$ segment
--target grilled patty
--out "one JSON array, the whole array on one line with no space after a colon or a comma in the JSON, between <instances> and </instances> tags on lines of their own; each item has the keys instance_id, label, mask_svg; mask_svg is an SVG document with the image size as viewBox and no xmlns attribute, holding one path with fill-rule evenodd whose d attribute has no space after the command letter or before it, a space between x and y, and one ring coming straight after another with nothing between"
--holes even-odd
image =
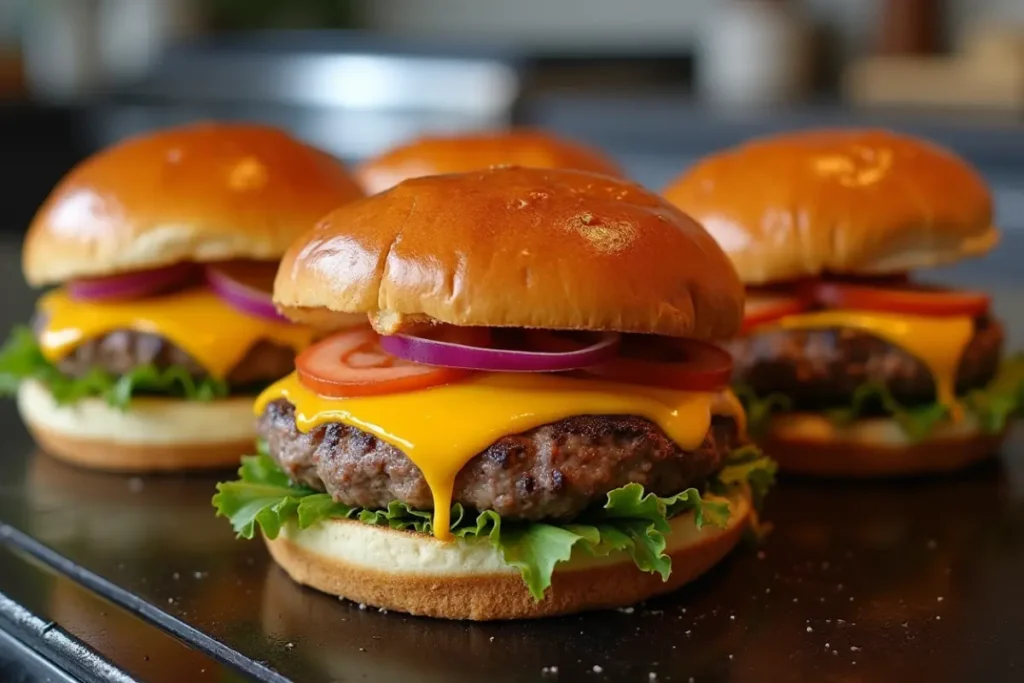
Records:
<instances>
[{"instance_id":1,"label":"grilled patty","mask_svg":"<svg viewBox=\"0 0 1024 683\"><path fill-rule=\"evenodd\" d=\"M753 334L730 342L727 346L734 358L734 380L753 389L759 395L780 393L790 397L796 409L813 410L848 405L854 390L866 383L884 383L898 401L907 406L932 402L936 397L935 382L928 368L919 360L904 350L870 334L847 328L816 330L780 330ZM956 390L960 394L988 385L998 370L1004 336L1002 325L993 318L977 319L975 332L962 357L957 375Z\"/></svg>"},{"instance_id":2,"label":"grilled patty","mask_svg":"<svg viewBox=\"0 0 1024 683\"><path fill-rule=\"evenodd\" d=\"M703 443L693 451L682 450L649 420L631 416L579 416L548 424L524 433L505 436L474 457L456 477L453 501L475 510L494 510L507 519L538 520L571 520L587 507L605 502L607 492L635 481L657 495L670 495L701 484L719 469L726 455L740 444L737 425L731 418L716 418ZM296 429L293 406L284 399L270 403L258 423L258 431L268 443L270 454L294 480L331 494L337 502L377 510L396 500L420 510L433 510L431 491L419 469L400 450L361 430L334 422L303 434Z\"/></svg>"},{"instance_id":3,"label":"grilled patty","mask_svg":"<svg viewBox=\"0 0 1024 683\"><path fill-rule=\"evenodd\" d=\"M171 366L181 367L196 379L205 378L209 373L182 349L159 335L131 330L116 330L104 335L84 342L55 364L61 372L72 377L80 377L97 368L113 375L123 375L140 366L152 365L161 370ZM227 383L234 389L254 387L272 382L294 370L294 350L266 341L258 341L228 374ZM38 322L33 325L38 335L40 326Z\"/></svg>"}]
</instances>

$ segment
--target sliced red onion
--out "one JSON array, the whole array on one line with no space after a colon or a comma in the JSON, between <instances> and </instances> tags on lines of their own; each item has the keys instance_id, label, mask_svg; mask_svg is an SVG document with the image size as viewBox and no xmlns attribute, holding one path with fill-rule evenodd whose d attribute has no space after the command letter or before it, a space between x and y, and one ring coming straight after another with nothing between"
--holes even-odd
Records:
<instances>
[{"instance_id":1,"label":"sliced red onion","mask_svg":"<svg viewBox=\"0 0 1024 683\"><path fill-rule=\"evenodd\" d=\"M206 278L210 287L221 299L234 308L249 315L279 321L287 321L277 311L273 303L271 293L260 284L258 284L261 274L252 274L252 267L243 264L227 264L220 266L207 266L206 271Z\"/></svg>"},{"instance_id":2,"label":"sliced red onion","mask_svg":"<svg viewBox=\"0 0 1024 683\"><path fill-rule=\"evenodd\" d=\"M382 336L380 342L382 349L399 358L429 365L467 369L506 372L550 372L576 370L604 362L615 356L620 335L613 333L603 333L596 343L577 349L561 352L545 352L499 349L473 346L407 335Z\"/></svg>"},{"instance_id":3,"label":"sliced red onion","mask_svg":"<svg viewBox=\"0 0 1024 683\"><path fill-rule=\"evenodd\" d=\"M134 299L175 290L193 282L198 270L193 264L183 263L152 270L140 271L105 277L75 280L68 283L65 289L72 298L80 300L119 300Z\"/></svg>"}]
</instances>

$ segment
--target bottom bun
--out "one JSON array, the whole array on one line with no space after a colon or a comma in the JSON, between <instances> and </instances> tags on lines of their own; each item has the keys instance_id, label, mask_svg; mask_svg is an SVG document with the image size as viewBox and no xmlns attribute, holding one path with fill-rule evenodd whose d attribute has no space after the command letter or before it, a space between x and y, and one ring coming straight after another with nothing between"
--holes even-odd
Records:
<instances>
[{"instance_id":1,"label":"bottom bun","mask_svg":"<svg viewBox=\"0 0 1024 683\"><path fill-rule=\"evenodd\" d=\"M568 562L557 564L551 585L542 601L532 599L518 571L504 562L499 551L484 538L443 542L425 534L391 529L350 520L332 520L304 530L288 524L276 539L266 541L272 557L297 582L365 605L418 615L449 619L494 620L532 618L627 606L679 588L713 567L738 543L751 518L751 503L746 493L730 498L731 514L726 528L707 526L700 530L695 527L692 513L673 518L665 552L672 558L672 573L667 581L638 569L628 555L619 551L600 558L576 553Z\"/></svg>"},{"instance_id":2,"label":"bottom bun","mask_svg":"<svg viewBox=\"0 0 1024 683\"><path fill-rule=\"evenodd\" d=\"M71 405L59 405L45 385L29 379L20 385L18 395L19 411L34 439L45 452L64 461L89 468L125 472L148 472L235 467L241 455L251 451L256 437L251 398L235 398L206 402L171 399L143 398L133 399L130 409L122 411L97 398L86 399Z\"/></svg>"},{"instance_id":3,"label":"bottom bun","mask_svg":"<svg viewBox=\"0 0 1024 683\"><path fill-rule=\"evenodd\" d=\"M996 454L1005 439L1006 431L995 434L984 433L974 416L966 415L959 421L939 425L924 439L913 441L893 418L878 418L859 420L849 425L836 425L825 416L811 413L795 413L774 417L766 435L758 438L758 445L778 463L780 470L798 474L835 477L878 477L944 473L960 470Z\"/></svg>"}]
</instances>

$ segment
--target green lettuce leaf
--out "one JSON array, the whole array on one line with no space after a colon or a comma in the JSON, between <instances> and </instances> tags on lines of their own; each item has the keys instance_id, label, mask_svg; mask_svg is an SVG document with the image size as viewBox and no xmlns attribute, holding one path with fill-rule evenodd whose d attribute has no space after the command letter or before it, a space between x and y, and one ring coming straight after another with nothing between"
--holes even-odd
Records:
<instances>
[{"instance_id":1,"label":"green lettuce leaf","mask_svg":"<svg viewBox=\"0 0 1024 683\"><path fill-rule=\"evenodd\" d=\"M912 440L919 440L927 436L939 424L948 417L948 408L938 403L910 407L900 404L884 384L868 383L857 388L851 398L851 406L825 411L829 418L836 424L845 426L851 424L863 415L870 414L871 409L880 406L885 414L891 416Z\"/></svg>"},{"instance_id":2,"label":"green lettuce leaf","mask_svg":"<svg viewBox=\"0 0 1024 683\"><path fill-rule=\"evenodd\" d=\"M792 411L792 401L790 397L780 393L773 393L763 396L756 393L753 388L742 384L738 384L733 387L734 392L744 406L747 417L747 425L748 433L755 436L764 434L767 429L773 414Z\"/></svg>"},{"instance_id":3,"label":"green lettuce leaf","mask_svg":"<svg viewBox=\"0 0 1024 683\"><path fill-rule=\"evenodd\" d=\"M127 408L133 397L142 394L152 394L179 397L189 400L207 401L227 396L229 387L225 381L207 378L195 379L184 367L176 366L160 369L150 366L140 366L123 375L114 375L96 369L79 378L66 376L44 357L30 329L24 326L13 328L8 339L0 350L0 395L13 395L22 381L29 379L37 380L46 386L59 404L71 404L85 398L101 397L110 405L122 409Z\"/></svg>"},{"instance_id":4,"label":"green lettuce leaf","mask_svg":"<svg viewBox=\"0 0 1024 683\"><path fill-rule=\"evenodd\" d=\"M837 424L846 425L869 414L875 414L880 406L884 414L895 419L910 438L916 441L924 438L939 424L949 417L947 408L935 402L919 406L903 406L883 384L869 383L858 387L851 398L849 406L828 410L824 414ZM1012 417L1024 414L1024 352L1005 360L994 380L983 389L974 390L962 398L963 407L978 419L982 429L988 433L999 433ZM749 432L756 436L765 432L772 415L792 410L792 401L786 396L775 393L759 397L749 386L735 386L735 392L747 410Z\"/></svg>"},{"instance_id":5,"label":"green lettuce leaf","mask_svg":"<svg viewBox=\"0 0 1024 683\"><path fill-rule=\"evenodd\" d=\"M539 601L550 586L554 567L578 552L601 556L617 550L628 553L640 570L659 573L666 581L671 571L671 559L664 553L670 518L692 511L698 528L708 523L723 527L729 519L729 503L718 500L705 500L695 487L672 496L658 497L634 483L609 492L605 504L570 524L504 522L495 511L471 512L457 503L451 508L451 532L458 538L488 541L500 551L506 563L518 569L532 596ZM411 509L402 502L392 501L385 510L366 510L335 502L330 496L291 481L262 447L259 455L243 457L238 480L219 483L212 502L219 516L227 517L239 538L252 539L258 527L270 539L276 538L284 526L294 522L301 530L333 518L351 518L363 523L427 534L432 533L432 512ZM708 487L721 496L740 486L749 486L759 502L774 477L775 465L754 447L736 450L717 479Z\"/></svg>"},{"instance_id":6,"label":"green lettuce leaf","mask_svg":"<svg viewBox=\"0 0 1024 683\"><path fill-rule=\"evenodd\" d=\"M750 490L755 508L760 510L764 500L774 483L778 465L755 446L745 446L732 452L712 483L712 489L721 495L726 494L728 487L745 484Z\"/></svg>"}]
</instances>

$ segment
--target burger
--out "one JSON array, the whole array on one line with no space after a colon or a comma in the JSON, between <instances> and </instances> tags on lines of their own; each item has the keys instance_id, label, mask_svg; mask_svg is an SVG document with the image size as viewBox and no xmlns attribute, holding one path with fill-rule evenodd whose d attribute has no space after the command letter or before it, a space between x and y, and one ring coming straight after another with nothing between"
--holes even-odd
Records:
<instances>
[{"instance_id":1,"label":"burger","mask_svg":"<svg viewBox=\"0 0 1024 683\"><path fill-rule=\"evenodd\" d=\"M254 394L292 367L294 356L312 341L314 330L278 316L269 297L277 262L288 245L326 212L363 194L344 168L324 154L275 129L251 125L204 124L161 131L126 141L85 160L58 185L35 217L24 240L23 270L30 285L57 285L40 298L32 325L15 329L0 355L0 388L16 394L22 417L38 443L50 454L79 465L111 470L142 471L227 466L250 448L254 434L250 410Z\"/></svg>"},{"instance_id":2,"label":"burger","mask_svg":"<svg viewBox=\"0 0 1024 683\"><path fill-rule=\"evenodd\" d=\"M213 504L246 539L262 529L272 556L296 582L372 606L433 617L482 620L534 617L631 604L679 587L723 559L754 519L754 506L771 480L772 465L746 440L744 411L728 387L731 366L728 354L707 341L735 334L742 321L743 287L724 253L699 225L654 194L622 180L579 171L508 168L411 180L335 211L288 249L275 280L274 303L296 322L362 314L370 325L326 337L297 356L295 371L263 392L254 405L264 453L243 460L239 480L220 484Z\"/></svg>"},{"instance_id":3,"label":"burger","mask_svg":"<svg viewBox=\"0 0 1024 683\"><path fill-rule=\"evenodd\" d=\"M423 137L392 149L362 164L357 170L357 178L365 190L370 194L385 190L406 179L423 176L469 172L501 166L516 166L536 168L566 168L622 177L623 173L614 161L598 150L536 130L523 128L444 136Z\"/></svg>"},{"instance_id":4,"label":"burger","mask_svg":"<svg viewBox=\"0 0 1024 683\"><path fill-rule=\"evenodd\" d=\"M700 221L726 251L748 288L743 332L730 346L735 361L734 382L751 418L751 433L784 470L817 475L854 476L904 475L958 469L992 454L1001 445L1008 417L1022 406L1023 364L1018 361L999 367L1004 333L985 293L922 283L911 272L989 253L1000 238L993 221L992 196L977 171L948 151L920 139L877 130L824 130L781 135L753 141L703 159L664 191L665 197Z\"/></svg>"}]
</instances>

